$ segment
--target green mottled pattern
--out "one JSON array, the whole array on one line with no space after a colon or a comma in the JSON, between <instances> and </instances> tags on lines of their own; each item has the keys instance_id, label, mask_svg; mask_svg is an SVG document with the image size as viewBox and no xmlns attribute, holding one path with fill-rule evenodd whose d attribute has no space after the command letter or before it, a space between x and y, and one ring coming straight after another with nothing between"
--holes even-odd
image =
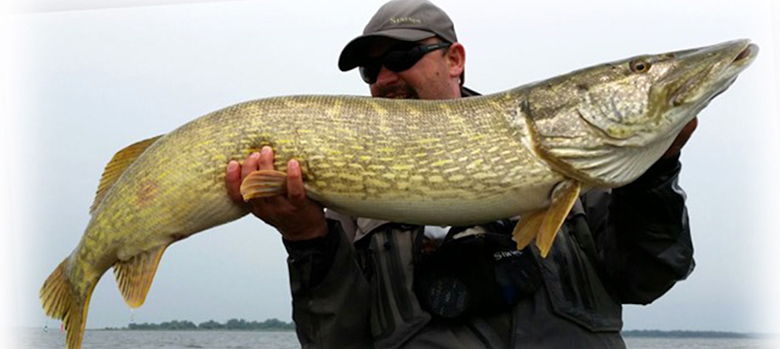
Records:
<instances>
[{"instance_id":1,"label":"green mottled pattern","mask_svg":"<svg viewBox=\"0 0 780 349\"><path fill-rule=\"evenodd\" d=\"M277 169L284 169L287 161L293 157L301 161L309 194L324 201L354 202L341 207L355 214L376 211L383 201L397 202L424 216L426 207L438 213L437 202L499 199L507 192L542 186L544 192L561 179L523 145L517 128L508 127L508 113L517 111L517 97L506 93L492 96L439 102L421 101L398 101L360 97L314 96L279 97L243 103L210 114L189 123L161 138L132 164L110 190L95 211L77 256L104 271L118 259L124 260L142 251L171 242L212 226L238 218L246 212L227 197L224 181L225 166L229 160L240 160L265 145L273 145ZM466 221L481 221L495 217L496 213L473 210Z\"/></svg>"},{"instance_id":2,"label":"green mottled pattern","mask_svg":"<svg viewBox=\"0 0 780 349\"><path fill-rule=\"evenodd\" d=\"M345 96L300 96L271 98L238 104L196 119L154 142L119 178L100 203L66 270L74 288L83 294L115 262L186 237L197 232L241 217L247 211L229 199L224 184L225 167L230 160L242 160L265 145L274 146L276 168L282 170L292 157L301 162L308 195L329 207L357 216L411 223L453 225L479 223L548 207L551 188L568 178L576 179L586 187L593 185L618 186L636 178L658 159L683 124L727 86L755 55L746 41L736 41L701 49L632 59L601 65L494 95L446 101L404 101ZM636 59L645 61L656 68L647 72L630 71Z\"/></svg>"}]
</instances>

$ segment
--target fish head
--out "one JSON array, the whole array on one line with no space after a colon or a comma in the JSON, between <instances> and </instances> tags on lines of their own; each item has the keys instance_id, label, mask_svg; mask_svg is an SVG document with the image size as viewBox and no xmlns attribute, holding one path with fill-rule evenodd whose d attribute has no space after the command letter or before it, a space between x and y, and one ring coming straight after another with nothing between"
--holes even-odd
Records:
<instances>
[{"instance_id":1,"label":"fish head","mask_svg":"<svg viewBox=\"0 0 780 349\"><path fill-rule=\"evenodd\" d=\"M582 74L581 78L588 78L579 85L583 103L579 109L584 120L603 133L606 139L612 143L624 145L644 146L661 138L674 138L684 125L693 118L715 97L727 89L741 72L755 59L759 48L747 40L736 40L702 48L652 55L640 56L594 68L590 74Z\"/></svg>"},{"instance_id":2,"label":"fish head","mask_svg":"<svg viewBox=\"0 0 780 349\"><path fill-rule=\"evenodd\" d=\"M752 63L758 52L758 47L747 40L736 40L710 46L654 55L644 55L584 69L561 77L558 92L568 94L571 103L567 109L557 111L555 117L536 123L537 146L547 159L551 159L569 175L597 185L613 187L632 182L664 154L682 128L715 98L732 84L738 75ZM560 125L565 121L571 137L560 137Z\"/></svg>"}]
</instances>

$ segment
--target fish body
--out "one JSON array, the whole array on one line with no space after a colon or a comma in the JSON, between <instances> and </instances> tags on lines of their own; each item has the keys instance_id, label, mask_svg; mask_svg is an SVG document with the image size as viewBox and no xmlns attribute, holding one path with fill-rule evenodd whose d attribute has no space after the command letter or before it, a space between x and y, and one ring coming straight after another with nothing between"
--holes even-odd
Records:
<instances>
[{"instance_id":1,"label":"fish body","mask_svg":"<svg viewBox=\"0 0 780 349\"><path fill-rule=\"evenodd\" d=\"M46 314L65 320L68 348L80 348L90 296L101 276L113 266L122 296L132 308L142 305L165 247L192 234L236 219L248 213L245 207L230 200L225 187L225 167L230 160L240 161L264 146L274 147L276 171L262 171L256 176L250 175L241 186L246 199L284 193L279 174L291 158L301 163L307 195L328 207L352 215L416 224L465 225L522 215L514 236L520 247L534 240L545 256L562 221L580 192L594 186L617 187L635 180L663 154L682 127L731 83L756 56L758 48L744 39L703 48L656 55L648 55L596 66L492 95L445 101L394 100L351 96L297 96L269 98L238 104L198 118L167 134L136 143L115 154L102 176L90 221L79 244L43 284L40 294Z\"/></svg>"}]
</instances>

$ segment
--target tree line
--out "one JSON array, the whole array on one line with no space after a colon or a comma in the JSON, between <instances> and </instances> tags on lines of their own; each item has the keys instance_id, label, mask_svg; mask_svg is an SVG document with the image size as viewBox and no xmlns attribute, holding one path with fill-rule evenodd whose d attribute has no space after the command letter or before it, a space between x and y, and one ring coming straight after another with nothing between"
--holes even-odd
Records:
<instances>
[{"instance_id":1,"label":"tree line","mask_svg":"<svg viewBox=\"0 0 780 349\"><path fill-rule=\"evenodd\" d=\"M185 320L181 321L177 320L159 323L142 323L140 324L132 323L128 325L128 329L133 330L294 330L294 323L289 323L273 318L261 322L255 321L247 321L243 319L231 319L224 323L220 323L213 320L206 321L196 325L195 323Z\"/></svg>"}]
</instances>

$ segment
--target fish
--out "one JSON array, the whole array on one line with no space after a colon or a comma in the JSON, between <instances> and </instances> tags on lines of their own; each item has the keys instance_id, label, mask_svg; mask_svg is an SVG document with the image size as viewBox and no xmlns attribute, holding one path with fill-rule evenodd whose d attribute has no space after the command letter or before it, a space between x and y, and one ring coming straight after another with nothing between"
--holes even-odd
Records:
<instances>
[{"instance_id":1,"label":"fish","mask_svg":"<svg viewBox=\"0 0 780 349\"><path fill-rule=\"evenodd\" d=\"M730 85L757 58L758 46L745 39L693 49L653 55L643 55L598 65L489 95L451 100L399 100L353 96L308 95L273 97L236 104L192 120L169 133L140 141L117 152L104 169L90 213L90 220L79 243L44 282L39 294L45 314L64 321L68 349L81 348L91 294L104 273L112 266L121 295L131 308L140 307L145 301L165 248L198 232L238 219L248 213L247 206L230 199L225 186L226 166L268 146L274 148L274 169L252 172L240 185L244 200L285 194L286 163L293 158L300 163L307 195L330 209L356 216L415 224L438 225L470 225L516 216L521 217L512 235L520 249L533 242L545 257L560 226L580 194L594 187L618 187L634 181L662 156L683 127Z\"/></svg>"}]
</instances>

